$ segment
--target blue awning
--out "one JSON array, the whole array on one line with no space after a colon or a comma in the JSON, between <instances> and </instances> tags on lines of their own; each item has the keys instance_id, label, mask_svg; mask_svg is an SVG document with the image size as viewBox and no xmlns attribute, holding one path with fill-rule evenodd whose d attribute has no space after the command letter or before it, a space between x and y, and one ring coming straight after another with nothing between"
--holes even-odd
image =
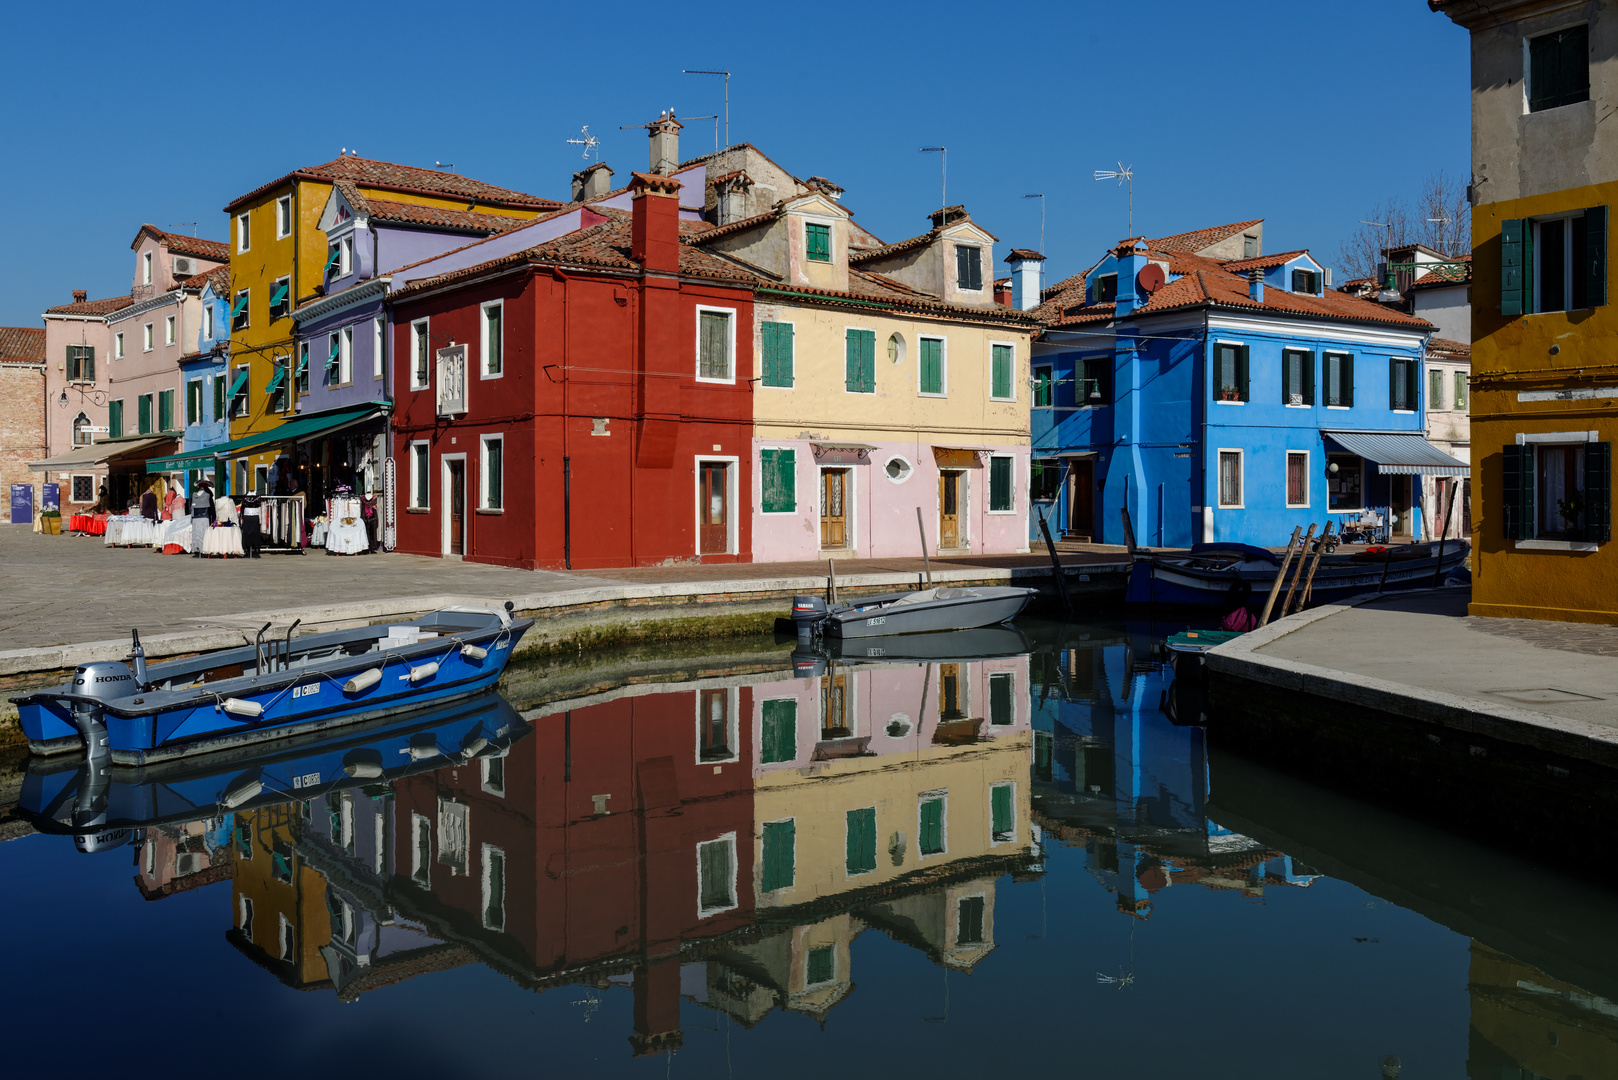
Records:
<instances>
[{"instance_id":1,"label":"blue awning","mask_svg":"<svg viewBox=\"0 0 1618 1080\"><path fill-rule=\"evenodd\" d=\"M1323 435L1340 445L1344 450L1376 463L1381 475L1419 475L1470 478L1470 465L1447 454L1418 434L1409 434L1323 431Z\"/></svg>"}]
</instances>

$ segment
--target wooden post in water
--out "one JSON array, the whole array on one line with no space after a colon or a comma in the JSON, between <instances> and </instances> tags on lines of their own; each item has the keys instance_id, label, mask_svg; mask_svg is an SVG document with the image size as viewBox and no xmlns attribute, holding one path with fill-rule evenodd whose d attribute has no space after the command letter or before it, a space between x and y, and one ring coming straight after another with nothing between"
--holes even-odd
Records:
<instances>
[{"instance_id":1,"label":"wooden post in water","mask_svg":"<svg viewBox=\"0 0 1618 1080\"><path fill-rule=\"evenodd\" d=\"M834 560L828 558L828 604L837 604L837 599L836 582L835 575Z\"/></svg>"},{"instance_id":2,"label":"wooden post in water","mask_svg":"<svg viewBox=\"0 0 1618 1080\"><path fill-rule=\"evenodd\" d=\"M1432 587L1436 588L1440 586L1442 571L1442 562L1444 553L1448 527L1453 518L1455 504L1461 485L1458 481L1452 488L1452 497L1442 526L1439 546Z\"/></svg>"},{"instance_id":3,"label":"wooden post in water","mask_svg":"<svg viewBox=\"0 0 1618 1080\"><path fill-rule=\"evenodd\" d=\"M1292 559L1294 550L1298 544L1302 531L1302 526L1296 526L1289 542L1285 557L1272 584L1270 592L1260 619L1260 626L1266 625L1268 621L1283 579Z\"/></svg>"},{"instance_id":4,"label":"wooden post in water","mask_svg":"<svg viewBox=\"0 0 1618 1080\"><path fill-rule=\"evenodd\" d=\"M1291 610L1296 611L1301 610L1308 604L1312 594L1312 582L1319 564L1323 558L1330 541L1334 522L1328 521L1327 525L1317 541L1317 545L1309 566L1302 591L1299 596L1296 606Z\"/></svg>"},{"instance_id":5,"label":"wooden post in water","mask_svg":"<svg viewBox=\"0 0 1618 1080\"><path fill-rule=\"evenodd\" d=\"M1384 548L1384 566L1377 592L1380 596L1384 591L1391 564L1391 556L1392 552L1391 543Z\"/></svg>"},{"instance_id":6,"label":"wooden post in water","mask_svg":"<svg viewBox=\"0 0 1618 1080\"><path fill-rule=\"evenodd\" d=\"M1281 608L1282 618L1287 615L1292 606L1293 598L1296 592L1303 573L1304 565L1307 560L1309 544L1315 533L1316 525L1311 523L1299 549L1299 557L1292 581L1287 593L1286 599Z\"/></svg>"},{"instance_id":7,"label":"wooden post in water","mask_svg":"<svg viewBox=\"0 0 1618 1080\"><path fill-rule=\"evenodd\" d=\"M1039 523L1048 552L1065 613L1071 617L1073 613L1073 609L1063 568L1059 560L1045 514L1042 507L1039 517Z\"/></svg>"},{"instance_id":8,"label":"wooden post in water","mask_svg":"<svg viewBox=\"0 0 1618 1080\"><path fill-rule=\"evenodd\" d=\"M930 588L932 584L931 573L921 506L917 506L916 510L924 568L926 584Z\"/></svg>"}]
</instances>

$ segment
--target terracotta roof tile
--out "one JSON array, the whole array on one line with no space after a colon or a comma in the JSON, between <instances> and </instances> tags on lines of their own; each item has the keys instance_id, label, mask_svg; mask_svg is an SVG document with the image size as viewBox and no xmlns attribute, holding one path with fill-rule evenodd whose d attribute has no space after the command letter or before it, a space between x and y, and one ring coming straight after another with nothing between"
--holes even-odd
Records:
<instances>
[{"instance_id":1,"label":"terracotta roof tile","mask_svg":"<svg viewBox=\"0 0 1618 1080\"><path fill-rule=\"evenodd\" d=\"M1471 354L1471 348L1469 344L1441 338L1434 337L1429 339L1427 349L1429 357L1450 362L1470 362Z\"/></svg>"},{"instance_id":2,"label":"terracotta roof tile","mask_svg":"<svg viewBox=\"0 0 1618 1080\"><path fill-rule=\"evenodd\" d=\"M44 328L22 327L0 327L0 359L16 361L42 362L45 358L46 337Z\"/></svg>"},{"instance_id":3,"label":"terracotta roof tile","mask_svg":"<svg viewBox=\"0 0 1618 1080\"><path fill-rule=\"evenodd\" d=\"M323 164L297 169L235 199L225 208L227 212L293 179L307 179L333 183L344 180L376 189L444 197L464 198L473 202L536 210L550 209L563 205L557 201L498 187L458 174L350 156L344 156Z\"/></svg>"},{"instance_id":4,"label":"terracotta roof tile","mask_svg":"<svg viewBox=\"0 0 1618 1080\"><path fill-rule=\"evenodd\" d=\"M119 297L96 300L90 300L51 307L46 310L46 314L105 315L121 310L132 305L133 299L131 294Z\"/></svg>"},{"instance_id":5,"label":"terracotta roof tile","mask_svg":"<svg viewBox=\"0 0 1618 1080\"><path fill-rule=\"evenodd\" d=\"M1195 253L1253 226L1262 224L1262 218L1225 225L1205 228L1149 240L1148 245L1151 249Z\"/></svg>"},{"instance_id":6,"label":"terracotta roof tile","mask_svg":"<svg viewBox=\"0 0 1618 1080\"><path fill-rule=\"evenodd\" d=\"M1300 256L1308 254L1308 249L1300 249L1294 251L1270 254L1248 259L1234 260L1222 263L1223 269L1230 272L1243 272L1253 269L1268 269L1282 265Z\"/></svg>"},{"instance_id":7,"label":"terracotta roof tile","mask_svg":"<svg viewBox=\"0 0 1618 1080\"><path fill-rule=\"evenodd\" d=\"M190 277L181 282L181 288L200 290L211 284L216 296L228 296L231 273L231 268L227 265Z\"/></svg>"},{"instance_id":8,"label":"terracotta roof tile","mask_svg":"<svg viewBox=\"0 0 1618 1080\"><path fill-rule=\"evenodd\" d=\"M770 210L760 214L697 232L689 236L682 237L683 242L690 244L703 244L711 240L743 232L779 218L782 212L779 205Z\"/></svg>"},{"instance_id":9,"label":"terracotta roof tile","mask_svg":"<svg viewBox=\"0 0 1618 1080\"><path fill-rule=\"evenodd\" d=\"M1045 256L1035 250L1023 248L1013 248L1006 255L1004 261L1009 263L1015 260L1034 261L1045 261Z\"/></svg>"},{"instance_id":10,"label":"terracotta roof tile","mask_svg":"<svg viewBox=\"0 0 1618 1080\"><path fill-rule=\"evenodd\" d=\"M142 235L151 235L166 247L171 253L197 257L214 261L229 262L229 247L226 243L168 232L150 224L143 224L131 245L131 249L138 248Z\"/></svg>"},{"instance_id":11,"label":"terracotta roof tile","mask_svg":"<svg viewBox=\"0 0 1618 1080\"><path fill-rule=\"evenodd\" d=\"M526 224L532 219L503 215L487 214L471 211L383 200L373 197L367 200L370 219L456 231L477 232L493 235Z\"/></svg>"}]
</instances>

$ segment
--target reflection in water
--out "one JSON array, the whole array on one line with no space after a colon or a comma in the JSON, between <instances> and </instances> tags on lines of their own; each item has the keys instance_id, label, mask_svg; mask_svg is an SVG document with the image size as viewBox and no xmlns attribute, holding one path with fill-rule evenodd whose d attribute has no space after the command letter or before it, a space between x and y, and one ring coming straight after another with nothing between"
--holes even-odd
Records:
<instances>
[{"instance_id":1,"label":"reflection in water","mask_svg":"<svg viewBox=\"0 0 1618 1080\"><path fill-rule=\"evenodd\" d=\"M241 955L310 999L403 1007L383 988L427 988L436 1010L461 977L488 969L564 1005L562 1022L621 1024L634 1055L671 1053L737 1024L774 1053L833 1051L807 1071L822 1071L854 1047L893 1046L884 1070L903 1075L949 1029L951 982L972 1043L952 1042L930 1066L990 1067L1008 1053L1051 1065L1036 1041L1007 1050L984 1024L1060 1025L1086 1015L1096 1032L1087 1051L1108 1075L1186 1075L1105 1055L1109 1039L1132 1046L1207 1020L1213 1032L1259 1023L1317 1033L1279 1058L1313 1075L1591 1078L1618 1075L1618 920L1609 894L1221 753L1217 733L1172 721L1175 688L1158 646L1168 628L1130 624L868 642L840 656L779 656L781 671L715 663L678 681L638 683L518 712L496 697L308 746L90 777L70 763L31 763L20 806L41 827L64 832L94 804L87 851L132 837L138 893L167 911L196 900ZM1470 1023L1435 1010L1426 1067L1390 1018L1355 1020L1359 1006L1418 976L1469 997ZM909 1032L861 1027L897 999L920 997ZM1198 1075L1296 1075L1294 1068L1252 1072L1248 1060L1205 1055ZM1339 1071L1341 1032L1376 1027ZM281 989L243 964L236 995ZM1431 927L1426 953L1412 952L1409 924ZM1361 923L1391 903L1407 922ZM1309 980L1278 991L1289 967ZM1435 939L1456 958L1445 976Z\"/></svg>"}]
</instances>

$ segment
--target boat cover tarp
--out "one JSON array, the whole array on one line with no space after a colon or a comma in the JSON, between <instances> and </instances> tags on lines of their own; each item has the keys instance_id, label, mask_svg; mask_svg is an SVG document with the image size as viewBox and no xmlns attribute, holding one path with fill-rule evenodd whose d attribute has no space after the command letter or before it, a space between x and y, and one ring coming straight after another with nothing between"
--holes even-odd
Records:
<instances>
[{"instance_id":1,"label":"boat cover tarp","mask_svg":"<svg viewBox=\"0 0 1618 1080\"><path fill-rule=\"evenodd\" d=\"M1256 559L1279 565L1279 559L1276 554L1266 549L1234 542L1198 542L1191 547L1192 554L1226 552L1240 554L1250 559Z\"/></svg>"},{"instance_id":2,"label":"boat cover tarp","mask_svg":"<svg viewBox=\"0 0 1618 1080\"><path fill-rule=\"evenodd\" d=\"M1325 435L1351 453L1375 462L1382 475L1421 475L1469 478L1471 466L1447 454L1418 434L1405 434L1325 431Z\"/></svg>"}]
</instances>

